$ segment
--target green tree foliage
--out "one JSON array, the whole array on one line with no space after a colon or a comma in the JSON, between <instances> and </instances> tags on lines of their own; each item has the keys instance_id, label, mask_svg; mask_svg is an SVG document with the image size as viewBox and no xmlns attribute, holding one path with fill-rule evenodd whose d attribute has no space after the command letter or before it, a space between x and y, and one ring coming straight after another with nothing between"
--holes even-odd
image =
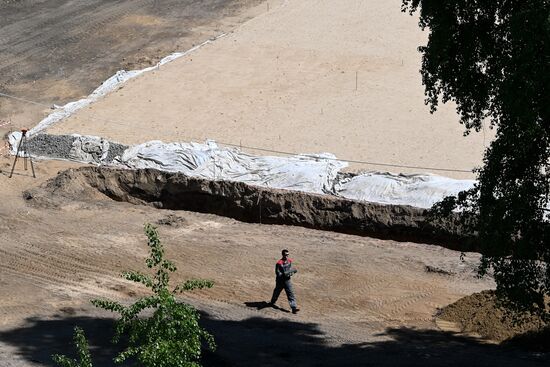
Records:
<instances>
[{"instance_id":1,"label":"green tree foliage","mask_svg":"<svg viewBox=\"0 0 550 367\"><path fill-rule=\"evenodd\" d=\"M120 314L120 318L117 322L113 342L118 343L123 335L128 337L128 346L115 358L115 362L121 363L132 357L139 362L139 366L148 367L200 367L201 346L205 342L211 350L215 350L215 343L213 337L199 325L199 314L193 307L177 300L176 295L182 292L213 287L213 281L197 279L188 280L170 289L170 274L176 271L176 267L171 261L164 259L164 249L160 242L157 230L151 224L146 224L145 229L151 254L146 260L147 267L153 270L151 275L136 271L125 271L122 276L128 280L140 283L152 291L152 295L141 298L129 306L125 306L118 302L104 299L96 299L91 301L94 306ZM62 367L92 367L87 341L81 329L76 328L75 343L79 354L80 362L58 355L54 356L54 361ZM141 313L151 309L152 315L145 315Z\"/></svg>"},{"instance_id":2,"label":"green tree foliage","mask_svg":"<svg viewBox=\"0 0 550 367\"><path fill-rule=\"evenodd\" d=\"M128 333L128 347L115 358L115 362L121 363L131 357L136 358L140 366L151 367L190 367L200 366L201 347L203 340L207 343L211 350L215 350L215 344L212 336L198 324L199 314L192 306L179 302L176 298L176 294L186 291L213 287L213 282L206 280L189 280L170 289L170 274L176 271L176 267L171 261L164 259L164 250L155 227L146 223L145 228L151 255L146 259L146 266L154 271L151 275L145 274L138 271L128 271L123 273L123 277L128 280L140 283L152 291L152 295L140 298L130 306L125 306L118 302L110 300L98 299L91 301L94 306L120 314L120 318L117 322L114 341L118 342L123 334ZM140 317L141 313L148 309L153 309L153 314L148 317Z\"/></svg>"},{"instance_id":3,"label":"green tree foliage","mask_svg":"<svg viewBox=\"0 0 550 367\"><path fill-rule=\"evenodd\" d=\"M89 351L88 343L82 329L78 327L75 327L74 332L74 343L76 347L77 351L78 359L71 359L63 355L54 355L53 359L56 364L61 367L93 367L92 362L91 355Z\"/></svg>"},{"instance_id":4,"label":"green tree foliage","mask_svg":"<svg viewBox=\"0 0 550 367\"><path fill-rule=\"evenodd\" d=\"M434 113L439 102L455 101L466 135L473 130L480 131L487 122L496 130L496 138L486 150L482 167L477 170L478 184L471 190L446 199L435 207L435 213L444 214L461 207L464 221L477 236L484 255L480 269L481 274L493 268L499 294L512 301L513 305L543 308L544 298L550 291L550 233L548 205L550 188L550 0L403 0L402 11L420 12L420 27L429 31L428 44L419 48L423 56L421 73L426 92L426 102Z\"/></svg>"}]
</instances>

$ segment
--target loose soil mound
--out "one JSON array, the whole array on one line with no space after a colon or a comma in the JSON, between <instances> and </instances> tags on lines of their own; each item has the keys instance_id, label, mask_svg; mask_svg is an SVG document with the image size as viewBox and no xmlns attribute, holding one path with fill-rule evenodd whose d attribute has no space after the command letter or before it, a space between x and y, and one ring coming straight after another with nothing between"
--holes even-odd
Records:
<instances>
[{"instance_id":1,"label":"loose soil mound","mask_svg":"<svg viewBox=\"0 0 550 367\"><path fill-rule=\"evenodd\" d=\"M521 345L536 349L550 350L549 325L539 315L526 312L519 313L506 308L498 304L495 291L489 290L467 296L448 306L443 309L440 318L460 324L464 332L475 333L492 340L517 345Z\"/></svg>"},{"instance_id":2,"label":"loose soil mound","mask_svg":"<svg viewBox=\"0 0 550 367\"><path fill-rule=\"evenodd\" d=\"M407 206L387 205L354 201L337 197L293 191L270 189L229 181L214 181L189 177L179 173L169 173L151 169L137 170L124 170L99 167L81 167L83 168L66 170L37 190L26 192L25 196L44 205L57 204L61 201L76 197L80 200L89 197L95 200L103 193L112 199L137 204L153 205L158 208L177 210L186 210L221 215L247 222L270 224L285 224L403 241L437 243L462 251L471 250L471 244L453 223L433 224L426 219L427 210Z\"/></svg>"}]
</instances>

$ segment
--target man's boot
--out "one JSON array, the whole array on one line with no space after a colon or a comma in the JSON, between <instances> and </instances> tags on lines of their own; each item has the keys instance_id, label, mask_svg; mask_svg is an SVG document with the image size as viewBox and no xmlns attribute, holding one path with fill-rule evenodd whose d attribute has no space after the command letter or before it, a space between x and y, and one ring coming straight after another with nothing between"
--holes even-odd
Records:
<instances>
[{"instance_id":1,"label":"man's boot","mask_svg":"<svg viewBox=\"0 0 550 367\"><path fill-rule=\"evenodd\" d=\"M292 313L294 314L296 314L301 310L295 307L293 308L292 309Z\"/></svg>"}]
</instances>

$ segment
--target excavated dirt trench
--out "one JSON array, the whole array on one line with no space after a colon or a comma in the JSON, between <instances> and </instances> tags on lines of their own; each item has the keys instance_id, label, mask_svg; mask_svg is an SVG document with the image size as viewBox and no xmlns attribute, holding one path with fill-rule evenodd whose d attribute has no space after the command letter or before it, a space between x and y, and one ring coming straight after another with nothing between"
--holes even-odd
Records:
<instances>
[{"instance_id":1,"label":"excavated dirt trench","mask_svg":"<svg viewBox=\"0 0 550 367\"><path fill-rule=\"evenodd\" d=\"M463 251L476 250L476 246L464 235L453 221L435 224L426 219L427 210L414 207L361 202L327 195L319 195L295 191L271 189L230 181L214 181L190 177L177 173L164 172L152 169L134 170L127 170L98 167L84 167L63 171L40 188L25 192L25 197L40 205L55 205L63 201L78 199L83 200L97 198L98 192L114 200L144 205L151 205L161 209L184 210L215 214L253 223L294 225L317 229L403 241L434 243L450 248Z\"/></svg>"}]
</instances>

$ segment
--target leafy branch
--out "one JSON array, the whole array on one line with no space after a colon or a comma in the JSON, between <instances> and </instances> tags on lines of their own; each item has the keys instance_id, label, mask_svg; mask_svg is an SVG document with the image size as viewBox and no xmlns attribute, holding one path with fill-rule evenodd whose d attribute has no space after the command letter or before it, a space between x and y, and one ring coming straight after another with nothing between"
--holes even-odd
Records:
<instances>
[{"instance_id":1,"label":"leafy branch","mask_svg":"<svg viewBox=\"0 0 550 367\"><path fill-rule=\"evenodd\" d=\"M151 290L151 295L140 298L131 305L126 306L116 301L107 299L95 299L90 302L95 306L118 314L113 342L118 343L123 335L128 337L128 343L124 350L113 359L117 363L122 363L131 358L136 359L142 367L199 367L202 344L206 344L211 350L215 350L216 346L213 337L199 325L199 314L195 308L176 299L176 294L197 289L211 288L214 284L211 280L197 279L188 280L170 289L170 275L177 270L174 263L164 258L164 250L155 227L150 224L145 224L145 233L148 239L149 255L145 262L148 268L152 270L150 275L137 271L126 271L121 274L124 279L138 283ZM87 343L82 330L77 328L75 339L81 362L62 356L54 356L54 361L62 367L92 367L90 355L87 351ZM152 315L144 318L142 313L150 308Z\"/></svg>"},{"instance_id":2,"label":"leafy branch","mask_svg":"<svg viewBox=\"0 0 550 367\"><path fill-rule=\"evenodd\" d=\"M63 355L54 355L53 358L54 362L58 364L61 367L92 367L92 362L91 355L89 351L88 343L83 330L79 327L75 327L73 340L77 350L78 359L71 359Z\"/></svg>"}]
</instances>

